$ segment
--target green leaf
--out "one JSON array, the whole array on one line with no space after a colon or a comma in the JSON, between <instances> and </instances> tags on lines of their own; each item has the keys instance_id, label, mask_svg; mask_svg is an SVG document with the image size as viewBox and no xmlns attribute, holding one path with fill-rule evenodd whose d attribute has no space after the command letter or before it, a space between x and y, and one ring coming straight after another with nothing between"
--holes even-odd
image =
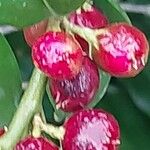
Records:
<instances>
[{"instance_id":1,"label":"green leaf","mask_svg":"<svg viewBox=\"0 0 150 150\"><path fill-rule=\"evenodd\" d=\"M45 6L42 0L0 0L0 24L8 24L13 25L19 27L23 27L28 25L33 24L41 20L46 17L50 14L48 10Z\"/></svg>"},{"instance_id":2,"label":"green leaf","mask_svg":"<svg viewBox=\"0 0 150 150\"><path fill-rule=\"evenodd\" d=\"M130 20L125 12L124 12L116 1L117 0L94 0L96 6L100 8L108 18L110 22L126 22L131 23Z\"/></svg>"},{"instance_id":3,"label":"green leaf","mask_svg":"<svg viewBox=\"0 0 150 150\"><path fill-rule=\"evenodd\" d=\"M146 67L143 71L143 72L139 74L136 78L126 79L120 79L119 82L125 87L133 101L138 108L145 113L150 117L150 84L147 83L150 83L150 69L149 71L150 64L150 60L148 64Z\"/></svg>"},{"instance_id":4,"label":"green leaf","mask_svg":"<svg viewBox=\"0 0 150 150\"><path fill-rule=\"evenodd\" d=\"M111 78L110 75L101 70L99 70L100 77L99 88L91 103L88 105L88 107L93 108L102 98L107 90L108 84L109 86L110 78Z\"/></svg>"},{"instance_id":5,"label":"green leaf","mask_svg":"<svg viewBox=\"0 0 150 150\"><path fill-rule=\"evenodd\" d=\"M16 109L17 102L20 96L21 92L21 79L18 65L9 45L6 40L1 34L0 36L0 125L1 127L8 124L10 121Z\"/></svg>"},{"instance_id":6,"label":"green leaf","mask_svg":"<svg viewBox=\"0 0 150 150\"><path fill-rule=\"evenodd\" d=\"M150 146L149 137L150 133L149 126L150 128L150 123L149 118L138 109L137 108L134 104L130 96L126 90L120 83L117 79L113 79L112 82L112 83L109 87L107 93L104 98L97 106L97 108L102 108L107 111L111 113L115 116L119 123L121 130L121 141L120 150L148 150Z\"/></svg>"},{"instance_id":7,"label":"green leaf","mask_svg":"<svg viewBox=\"0 0 150 150\"><path fill-rule=\"evenodd\" d=\"M59 14L66 14L80 7L85 1L86 0L47 0L47 1L54 11L58 13Z\"/></svg>"},{"instance_id":8,"label":"green leaf","mask_svg":"<svg viewBox=\"0 0 150 150\"><path fill-rule=\"evenodd\" d=\"M85 0L74 0L76 1L70 0L0 0L0 13L1 11L0 18L0 24L7 24L12 25L18 27L24 27L33 24L40 21L41 20L55 14L61 15L65 15L70 12L76 9L80 6L82 5ZM47 8L47 2L49 6Z\"/></svg>"}]
</instances>

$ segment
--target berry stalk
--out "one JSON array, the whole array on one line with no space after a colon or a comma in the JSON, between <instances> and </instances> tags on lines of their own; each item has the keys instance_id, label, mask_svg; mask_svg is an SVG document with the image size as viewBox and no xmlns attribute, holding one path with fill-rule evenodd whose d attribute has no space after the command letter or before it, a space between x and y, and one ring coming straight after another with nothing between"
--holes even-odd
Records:
<instances>
[{"instance_id":1,"label":"berry stalk","mask_svg":"<svg viewBox=\"0 0 150 150\"><path fill-rule=\"evenodd\" d=\"M45 123L44 123L39 114L36 114L34 117L33 121L33 125L36 129L37 127L40 132L43 131L49 135L53 138L55 139L62 140L65 133L65 130L63 126L55 126L51 124Z\"/></svg>"},{"instance_id":2,"label":"berry stalk","mask_svg":"<svg viewBox=\"0 0 150 150\"><path fill-rule=\"evenodd\" d=\"M104 28L105 29L100 28L102 29L94 29L94 30L87 27L81 27L70 22L68 20L66 17L64 17L63 22L64 25L67 30L69 31L69 30L74 33L78 35L84 39L85 40L89 42L89 44L92 44L97 50L98 48L98 47L99 43L98 45L97 35L103 34L107 32L108 31Z\"/></svg>"},{"instance_id":3,"label":"berry stalk","mask_svg":"<svg viewBox=\"0 0 150 150\"><path fill-rule=\"evenodd\" d=\"M29 85L27 89L23 95L21 99L21 101L17 110L8 129L8 132L1 138L0 139L0 150L12 150L12 149L20 138L25 128L30 122L34 114L40 111L42 100L44 94L46 83L46 78L44 74L38 70L36 69L34 69Z\"/></svg>"}]
</instances>

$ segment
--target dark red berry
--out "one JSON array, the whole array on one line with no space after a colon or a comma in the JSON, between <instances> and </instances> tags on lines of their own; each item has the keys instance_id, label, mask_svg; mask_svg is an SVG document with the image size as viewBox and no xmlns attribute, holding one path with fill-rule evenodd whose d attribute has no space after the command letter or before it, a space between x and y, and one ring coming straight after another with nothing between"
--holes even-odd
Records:
<instances>
[{"instance_id":1,"label":"dark red berry","mask_svg":"<svg viewBox=\"0 0 150 150\"><path fill-rule=\"evenodd\" d=\"M49 77L57 79L69 79L75 76L79 73L82 63L83 57L83 53L82 49L76 40L70 35L64 32L48 32L45 34L37 40L34 44L32 48L32 55L33 61L36 67L37 67L42 71Z\"/></svg>"},{"instance_id":2,"label":"dark red berry","mask_svg":"<svg viewBox=\"0 0 150 150\"><path fill-rule=\"evenodd\" d=\"M2 136L5 132L6 131L2 128L0 128L0 136Z\"/></svg>"},{"instance_id":3,"label":"dark red berry","mask_svg":"<svg viewBox=\"0 0 150 150\"><path fill-rule=\"evenodd\" d=\"M119 126L115 118L110 114L100 109L87 110L82 110L74 114L66 121L64 125L65 131L64 139L62 141L63 146L63 150L117 150L117 148L120 142L120 133Z\"/></svg>"},{"instance_id":4,"label":"dark red berry","mask_svg":"<svg viewBox=\"0 0 150 150\"><path fill-rule=\"evenodd\" d=\"M55 100L56 106L60 108L65 111L70 112L78 110L83 108L89 104L92 100L99 86L99 75L97 67L88 57L85 57L83 63L82 67L78 75L72 79L70 80L66 80L60 81L56 80L52 80L49 82L50 90L54 100Z\"/></svg>"},{"instance_id":5,"label":"dark red berry","mask_svg":"<svg viewBox=\"0 0 150 150\"><path fill-rule=\"evenodd\" d=\"M99 49L94 51L93 52L93 56L96 63L104 70L109 73L113 76L118 77L132 77L137 75L144 67L147 61L149 49L149 46L146 38L144 34L138 29L128 24L124 23L120 23L116 24L112 24L106 29L106 33L98 35Z\"/></svg>"},{"instance_id":6,"label":"dark red berry","mask_svg":"<svg viewBox=\"0 0 150 150\"><path fill-rule=\"evenodd\" d=\"M31 47L36 40L46 32L46 29L48 24L48 20L42 20L42 21L38 23L28 27L24 28L23 31L25 39L28 45Z\"/></svg>"},{"instance_id":7,"label":"dark red berry","mask_svg":"<svg viewBox=\"0 0 150 150\"><path fill-rule=\"evenodd\" d=\"M58 147L51 142L46 139L42 137L36 138L32 137L28 137L24 139L18 143L14 149L15 150L58 150Z\"/></svg>"},{"instance_id":8,"label":"dark red berry","mask_svg":"<svg viewBox=\"0 0 150 150\"><path fill-rule=\"evenodd\" d=\"M87 27L91 29L97 29L102 28L108 25L108 21L106 17L100 10L93 6L89 7L87 9L83 9L83 8L78 12L74 12L70 14L69 18L70 22L74 23L75 25L79 25L81 27ZM88 52L88 47L89 47L87 42L82 38L78 35L76 33L75 37L80 44L84 51Z\"/></svg>"}]
</instances>

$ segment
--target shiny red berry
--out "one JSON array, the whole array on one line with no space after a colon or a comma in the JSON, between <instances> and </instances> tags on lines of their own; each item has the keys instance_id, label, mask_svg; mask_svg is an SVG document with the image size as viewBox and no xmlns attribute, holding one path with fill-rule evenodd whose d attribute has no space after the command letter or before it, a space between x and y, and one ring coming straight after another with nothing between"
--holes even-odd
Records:
<instances>
[{"instance_id":1,"label":"shiny red berry","mask_svg":"<svg viewBox=\"0 0 150 150\"><path fill-rule=\"evenodd\" d=\"M75 76L79 73L82 63L83 57L83 53L82 49L76 40L70 35L64 32L47 32L47 33L40 37L34 44L32 48L32 55L33 61L36 67L37 67L42 71L49 77L56 79L69 79Z\"/></svg>"},{"instance_id":2,"label":"shiny red berry","mask_svg":"<svg viewBox=\"0 0 150 150\"><path fill-rule=\"evenodd\" d=\"M144 67L147 61L149 49L149 46L146 38L144 34L138 29L137 28L125 23L119 23L117 24L113 24L106 28L106 33L101 34L97 37L98 39L99 45L99 49L93 51L93 56L96 63L104 70L109 73L113 76L118 77L132 77L137 75Z\"/></svg>"},{"instance_id":3,"label":"shiny red berry","mask_svg":"<svg viewBox=\"0 0 150 150\"><path fill-rule=\"evenodd\" d=\"M66 121L64 125L65 131L64 139L62 141L63 146L63 150L117 150L117 148L120 142L120 133L119 126L115 118L110 114L100 109L90 109L88 110L82 110L74 114L67 120Z\"/></svg>"},{"instance_id":4,"label":"shiny red berry","mask_svg":"<svg viewBox=\"0 0 150 150\"><path fill-rule=\"evenodd\" d=\"M74 23L74 24L79 26L82 27L87 27L91 29L97 29L102 28L108 25L108 21L106 17L100 10L93 6L89 7L87 9L83 9L83 8L78 12L74 12L70 14L69 18L70 22ZM88 43L82 38L78 35L76 33L75 37L80 44L84 51L88 52Z\"/></svg>"},{"instance_id":5,"label":"shiny red berry","mask_svg":"<svg viewBox=\"0 0 150 150\"><path fill-rule=\"evenodd\" d=\"M58 150L58 147L51 142L46 139L42 137L36 138L32 137L28 137L24 139L18 143L14 149L15 150Z\"/></svg>"},{"instance_id":6,"label":"shiny red berry","mask_svg":"<svg viewBox=\"0 0 150 150\"><path fill-rule=\"evenodd\" d=\"M99 86L99 75L97 67L88 57L85 57L83 61L82 67L78 75L72 79L70 80L65 80L61 81L55 80L50 80L49 85L51 94L52 94L54 101L55 99L56 106L67 112L72 112L83 108L87 106L92 100Z\"/></svg>"},{"instance_id":7,"label":"shiny red berry","mask_svg":"<svg viewBox=\"0 0 150 150\"><path fill-rule=\"evenodd\" d=\"M48 24L48 20L42 20L42 21L38 23L28 27L24 28L23 31L25 39L28 45L31 47L36 40L42 35L46 32L47 24Z\"/></svg>"}]
</instances>

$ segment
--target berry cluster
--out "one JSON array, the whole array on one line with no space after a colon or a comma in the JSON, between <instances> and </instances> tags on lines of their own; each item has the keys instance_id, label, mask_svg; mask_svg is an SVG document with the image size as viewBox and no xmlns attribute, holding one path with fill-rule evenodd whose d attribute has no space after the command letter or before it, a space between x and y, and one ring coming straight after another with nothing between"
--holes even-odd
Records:
<instances>
[{"instance_id":1,"label":"berry cluster","mask_svg":"<svg viewBox=\"0 0 150 150\"><path fill-rule=\"evenodd\" d=\"M148 56L149 48L147 40L144 34L138 29L127 23L119 23L111 24L103 13L96 8L86 3L84 6L75 12L71 13L67 19L67 22L61 19L60 22L60 29L62 30L56 31L50 30L50 28L45 29L48 25L48 20L45 20L34 26L24 29L24 35L28 45L32 47L32 57L34 65L42 71L49 79L48 84L49 89L57 108L62 110L65 112L74 112L65 122L63 126L64 130L63 137L58 139L61 141L63 150L117 150L120 140L120 135L119 126L115 118L110 114L100 109L90 109L86 108L93 99L99 87L100 87L101 79L98 69L106 72L115 77L133 77L140 73L146 64ZM43 137L37 138L29 137L17 143L15 150L42 150L56 150L59 148Z\"/></svg>"}]
</instances>

